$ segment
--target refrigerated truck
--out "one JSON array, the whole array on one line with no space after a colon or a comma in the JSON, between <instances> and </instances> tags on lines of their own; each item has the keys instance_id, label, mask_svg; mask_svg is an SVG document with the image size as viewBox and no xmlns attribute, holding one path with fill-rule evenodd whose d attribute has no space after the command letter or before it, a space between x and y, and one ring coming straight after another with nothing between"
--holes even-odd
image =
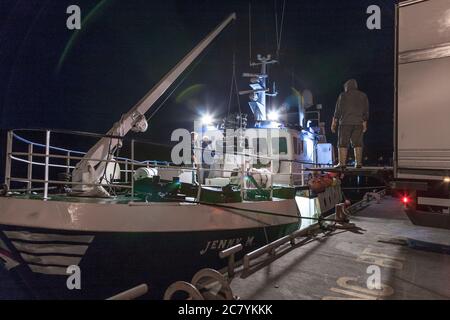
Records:
<instances>
[{"instance_id":1,"label":"refrigerated truck","mask_svg":"<svg viewBox=\"0 0 450 320\"><path fill-rule=\"evenodd\" d=\"M415 0L401 2L397 5L396 20L396 69L394 152L394 179L393 188L399 192L407 213L413 224L450 229L450 98L450 0Z\"/></svg>"}]
</instances>

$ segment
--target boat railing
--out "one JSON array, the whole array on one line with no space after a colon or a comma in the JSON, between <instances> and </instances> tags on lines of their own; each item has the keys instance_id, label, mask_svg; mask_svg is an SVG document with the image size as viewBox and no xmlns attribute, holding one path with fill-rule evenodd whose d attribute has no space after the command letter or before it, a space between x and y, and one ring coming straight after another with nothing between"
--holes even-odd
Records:
<instances>
[{"instance_id":1,"label":"boat railing","mask_svg":"<svg viewBox=\"0 0 450 320\"><path fill-rule=\"evenodd\" d=\"M188 166L184 165L179 165L166 161L146 160L140 161L136 159L135 144L142 143L149 145L156 145L153 142L139 139L130 139L122 137L75 131L63 130L33 129L19 129L8 131L7 142L5 176L5 184L8 190L12 192L24 191L29 194L35 191L43 191L44 200L48 198L49 190L54 189L51 185L62 187L82 185L94 187L99 186L115 189L128 189L131 193L131 199L134 199L134 181L133 176L137 169L142 167L153 168L163 168L190 171L199 178L203 172L217 172L231 174L236 173L240 179L242 197L247 190L253 189L246 188L245 176L256 174L249 171L249 163L252 158L265 159L269 163L268 167L270 171L263 173L270 176L291 176L290 182L293 186L293 177L300 176L304 185L305 166L317 166L317 164L292 160L282 160L267 156L251 154L243 152L234 152L233 155L241 156L243 162L238 164L238 169L211 168L205 167L200 164ZM116 156L103 159L86 158L86 152L72 149L58 147L51 145L52 137L56 133L79 137L120 139L122 143L129 142L131 157L129 158ZM124 174L123 178L95 183L90 183L70 181L70 174L80 160L109 163L114 162L122 166L120 172ZM274 161L291 163L289 172L274 172ZM30 138L24 138L23 133L44 133L45 143L39 143ZM269 190L273 196L274 179L270 179L270 184L258 190ZM54 179L55 173L50 169L58 169L58 174L66 174L63 179ZM198 180L198 191L196 198L200 201L202 185L202 181ZM295 172L291 169L294 162L300 163L301 169ZM14 184L25 184L25 188L10 188ZM21 170L14 170L17 163L25 165ZM15 144L21 144L21 148L17 148ZM160 146L171 147L166 145Z\"/></svg>"},{"instance_id":2,"label":"boat railing","mask_svg":"<svg viewBox=\"0 0 450 320\"><path fill-rule=\"evenodd\" d=\"M114 181L97 183L74 182L66 180L55 180L50 179L50 168L57 168L61 170L57 173L66 173L68 178L71 172L75 167L74 162L85 160L99 162L112 162L112 159L105 159L85 158L86 152L77 150L58 147L51 145L51 138L53 133L59 133L77 136L96 138L100 139L106 137L113 139L127 140L121 137L95 134L75 131L63 130L21 129L8 131L7 136L6 164L5 169L5 184L9 191L20 191L24 190L28 193L37 190L44 190L44 198L48 197L49 184L60 185L71 185L100 186L114 188L133 189L133 181L132 176L138 167L149 167L153 166L164 167L170 167L171 163L164 161L160 161L150 160L140 161L133 159L134 155L130 158L115 156L113 161L125 167L121 170L124 174L124 181ZM20 133L25 132L30 133L45 133L45 143L39 143L23 137ZM22 163L26 165L26 177L21 177L19 173L25 173L14 170L14 163ZM23 189L11 189L11 183L21 183L27 186ZM36 172L38 167L43 168L43 175L41 171L40 178L35 178ZM18 151L15 150L15 143L21 143L23 147ZM43 188L34 188L35 184L43 184ZM134 140L129 140L133 147Z\"/></svg>"}]
</instances>

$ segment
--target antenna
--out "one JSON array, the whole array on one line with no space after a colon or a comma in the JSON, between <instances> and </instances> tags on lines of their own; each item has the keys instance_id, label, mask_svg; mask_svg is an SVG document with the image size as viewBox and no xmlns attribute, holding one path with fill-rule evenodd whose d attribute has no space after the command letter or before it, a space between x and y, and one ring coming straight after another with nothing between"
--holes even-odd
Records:
<instances>
[{"instance_id":1,"label":"antenna","mask_svg":"<svg viewBox=\"0 0 450 320\"><path fill-rule=\"evenodd\" d=\"M252 60L252 25L251 8L251 2L249 2L249 63L251 66L252 62L251 62Z\"/></svg>"}]
</instances>

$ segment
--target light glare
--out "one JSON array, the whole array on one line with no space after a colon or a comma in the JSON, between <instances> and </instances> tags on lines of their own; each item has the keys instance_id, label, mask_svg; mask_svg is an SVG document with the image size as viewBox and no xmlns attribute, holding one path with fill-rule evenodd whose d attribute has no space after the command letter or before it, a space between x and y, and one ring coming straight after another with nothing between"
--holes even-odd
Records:
<instances>
[{"instance_id":1,"label":"light glare","mask_svg":"<svg viewBox=\"0 0 450 320\"><path fill-rule=\"evenodd\" d=\"M202 124L206 125L210 125L212 124L214 120L212 116L208 114L206 114L202 116L201 120Z\"/></svg>"},{"instance_id":2,"label":"light glare","mask_svg":"<svg viewBox=\"0 0 450 320\"><path fill-rule=\"evenodd\" d=\"M268 118L271 121L278 121L279 119L279 113L275 111L271 111L270 113L269 111Z\"/></svg>"}]
</instances>

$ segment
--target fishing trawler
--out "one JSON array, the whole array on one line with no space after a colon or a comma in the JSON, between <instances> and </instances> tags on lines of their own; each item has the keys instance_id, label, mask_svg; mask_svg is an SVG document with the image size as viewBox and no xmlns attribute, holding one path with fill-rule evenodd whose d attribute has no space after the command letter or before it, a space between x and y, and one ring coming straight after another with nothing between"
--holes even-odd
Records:
<instances>
[{"instance_id":1,"label":"fishing trawler","mask_svg":"<svg viewBox=\"0 0 450 320\"><path fill-rule=\"evenodd\" d=\"M332 146L324 140L323 126L309 126L303 123L304 111L299 103L299 121L295 127L289 127L267 110L265 101L268 91L266 65L275 62L269 57L258 56L261 71L256 74L243 74L251 80L251 91L240 92L251 96L249 104L256 120L254 127L247 127L245 114L230 115L220 124L204 123L197 133L199 142L208 137L208 150L214 153L210 162L205 166L201 160L194 164L152 161L139 158L138 148L146 146L146 140L126 139L128 131L143 132L148 128L145 114L179 76L220 33L237 17L233 13L202 41L104 135L56 130L13 130L8 132L7 143L6 179L0 199L0 258L12 274L38 299L103 299L142 283L148 284L151 298L161 298L166 287L177 280L190 279L195 272L206 267L219 270L227 264L219 256L219 252L240 243L244 254L297 230L307 228L318 218L330 212L341 199L340 184L338 178L331 178L319 188L313 188L311 181L318 178L308 175L305 168L332 163ZM56 146L52 142L57 134L98 140L87 152ZM67 283L74 269L80 270L80 287L72 287ZM128 150L129 157L119 156L119 150ZM43 141L35 140L39 133L45 137ZM317 159L330 159L324 162Z\"/></svg>"}]
</instances>

